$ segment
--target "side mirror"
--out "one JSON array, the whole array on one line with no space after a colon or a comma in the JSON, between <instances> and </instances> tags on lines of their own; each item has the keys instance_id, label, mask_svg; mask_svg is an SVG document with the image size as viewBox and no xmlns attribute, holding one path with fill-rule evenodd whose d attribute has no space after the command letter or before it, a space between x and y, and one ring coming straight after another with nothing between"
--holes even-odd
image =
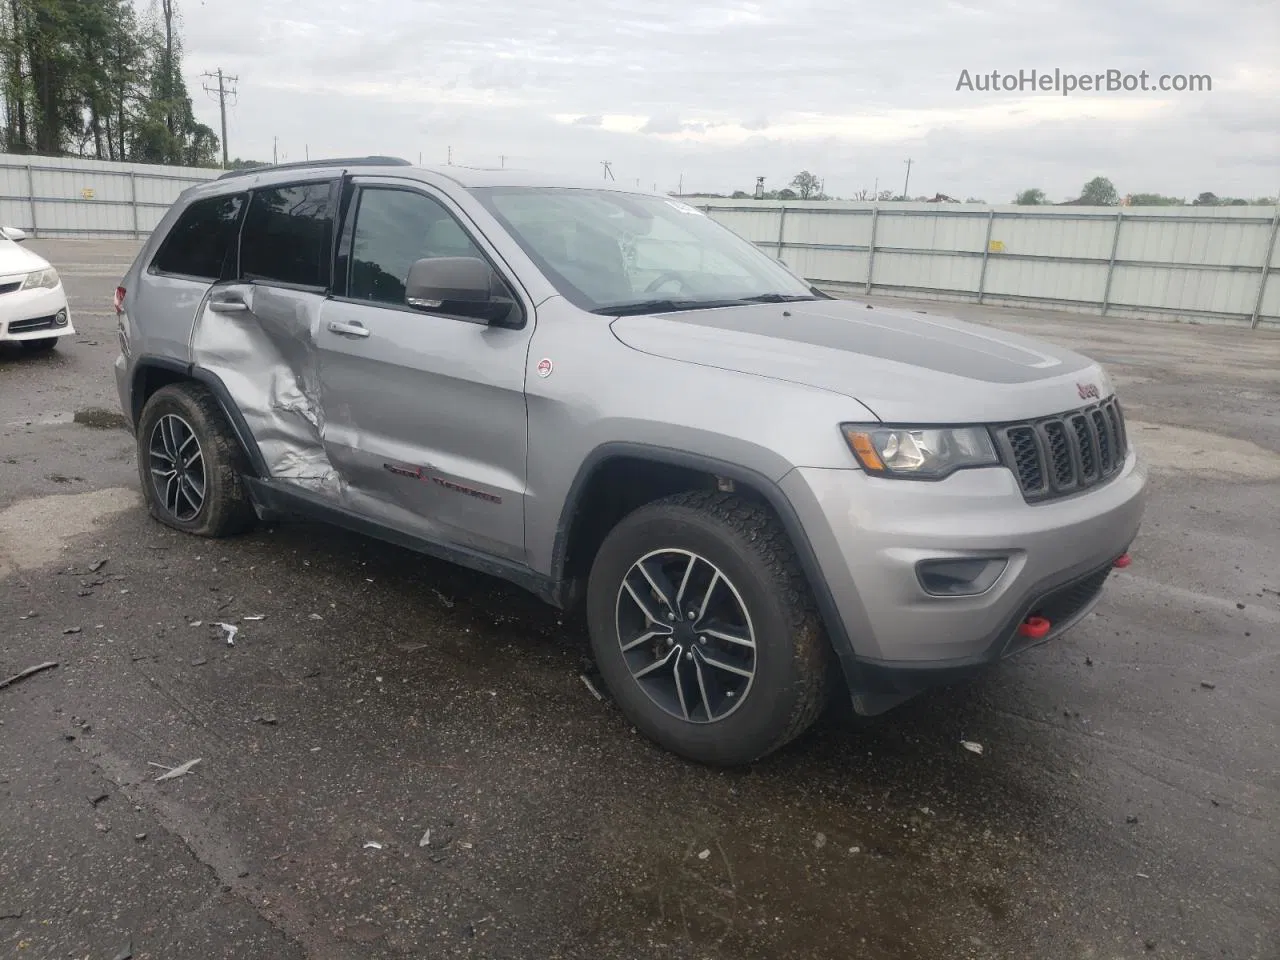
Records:
<instances>
[{"instance_id":1,"label":"side mirror","mask_svg":"<svg viewBox=\"0 0 1280 960\"><path fill-rule=\"evenodd\" d=\"M0 230L6 238L14 242L22 242L26 240L27 236L26 232L18 228L12 227L2 227Z\"/></svg>"},{"instance_id":2,"label":"side mirror","mask_svg":"<svg viewBox=\"0 0 1280 960\"><path fill-rule=\"evenodd\" d=\"M494 325L507 325L516 312L516 305L505 293L488 263L482 259L469 257L439 257L419 260L410 267L406 283L406 303L411 307L479 320Z\"/></svg>"}]
</instances>

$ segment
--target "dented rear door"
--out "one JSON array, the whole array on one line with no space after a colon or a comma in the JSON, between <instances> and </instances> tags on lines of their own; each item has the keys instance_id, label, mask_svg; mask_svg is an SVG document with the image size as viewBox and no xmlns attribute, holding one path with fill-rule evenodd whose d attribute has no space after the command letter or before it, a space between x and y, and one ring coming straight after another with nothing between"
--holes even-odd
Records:
<instances>
[{"instance_id":1,"label":"dented rear door","mask_svg":"<svg viewBox=\"0 0 1280 960\"><path fill-rule=\"evenodd\" d=\"M194 364L220 377L258 445L271 478L301 488L336 504L342 500L342 482L329 462L322 440L324 421L318 383L316 333L330 275L336 181L324 180L253 188L241 230L238 262L228 278L212 286L201 306L190 340Z\"/></svg>"}]
</instances>

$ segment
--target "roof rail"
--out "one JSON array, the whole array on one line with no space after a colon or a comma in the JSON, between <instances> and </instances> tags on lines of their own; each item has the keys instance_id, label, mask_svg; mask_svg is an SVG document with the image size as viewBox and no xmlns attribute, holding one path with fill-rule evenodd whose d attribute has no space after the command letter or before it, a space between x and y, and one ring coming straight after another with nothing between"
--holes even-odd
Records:
<instances>
[{"instance_id":1,"label":"roof rail","mask_svg":"<svg viewBox=\"0 0 1280 960\"><path fill-rule=\"evenodd\" d=\"M340 166L412 166L409 161L401 158L386 156L357 157L324 159L313 161L302 161L273 165L269 164L227 171L215 178L220 180L257 173L313 168L324 168Z\"/></svg>"}]
</instances>

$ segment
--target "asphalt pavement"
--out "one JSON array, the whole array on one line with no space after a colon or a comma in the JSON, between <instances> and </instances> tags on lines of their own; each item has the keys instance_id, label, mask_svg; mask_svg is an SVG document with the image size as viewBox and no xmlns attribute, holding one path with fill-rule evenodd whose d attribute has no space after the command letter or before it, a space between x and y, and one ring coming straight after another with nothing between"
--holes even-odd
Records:
<instances>
[{"instance_id":1,"label":"asphalt pavement","mask_svg":"<svg viewBox=\"0 0 1280 960\"><path fill-rule=\"evenodd\" d=\"M1133 439L1155 469L1151 505L1129 569L1115 574L1097 611L1067 636L1006 663L977 682L927 695L871 722L833 716L783 752L740 772L705 770L653 748L583 682L587 646L581 628L513 587L353 535L314 525L274 525L225 542L184 537L154 523L140 506L132 438L120 425L110 367L116 351L111 294L135 247L119 241L32 241L63 273L78 332L50 356L0 349L0 679L46 661L59 665L0 690L0 955L47 958L648 958L1280 958L1280 334L935 303L916 305L1064 342L1106 363L1124 400Z\"/></svg>"}]
</instances>

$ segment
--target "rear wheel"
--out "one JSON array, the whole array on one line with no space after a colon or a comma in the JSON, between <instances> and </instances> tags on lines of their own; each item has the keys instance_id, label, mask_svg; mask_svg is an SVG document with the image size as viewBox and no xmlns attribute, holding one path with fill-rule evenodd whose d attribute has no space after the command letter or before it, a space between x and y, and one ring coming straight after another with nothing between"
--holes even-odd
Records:
<instances>
[{"instance_id":1,"label":"rear wheel","mask_svg":"<svg viewBox=\"0 0 1280 960\"><path fill-rule=\"evenodd\" d=\"M587 611L592 644L599 669L625 716L647 736L676 753L704 763L729 766L750 762L786 744L813 723L827 701L831 657L807 583L784 531L766 508L727 494L684 493L643 506L622 520L607 536L595 559L588 584Z\"/></svg>"},{"instance_id":2,"label":"rear wheel","mask_svg":"<svg viewBox=\"0 0 1280 960\"><path fill-rule=\"evenodd\" d=\"M23 340L19 342L23 350L34 353L42 353L50 351L56 347L60 338L54 337Z\"/></svg>"},{"instance_id":3,"label":"rear wheel","mask_svg":"<svg viewBox=\"0 0 1280 960\"><path fill-rule=\"evenodd\" d=\"M215 398L203 385L189 382L169 385L158 390L146 403L138 424L137 443L140 481L148 507L155 518L171 527L200 536L223 537L252 528L256 515L242 479L246 466L244 455Z\"/></svg>"}]
</instances>

